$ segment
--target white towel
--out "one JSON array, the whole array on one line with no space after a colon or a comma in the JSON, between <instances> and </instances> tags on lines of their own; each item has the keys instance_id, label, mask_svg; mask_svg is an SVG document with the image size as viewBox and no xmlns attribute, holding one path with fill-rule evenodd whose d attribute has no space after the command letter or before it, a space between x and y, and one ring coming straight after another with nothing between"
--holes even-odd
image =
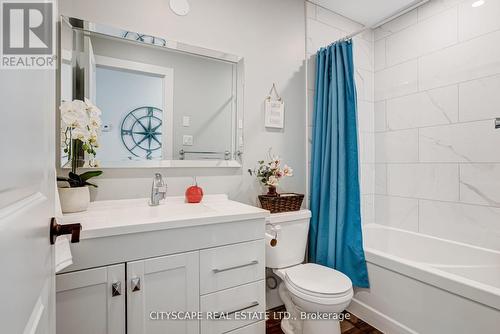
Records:
<instances>
[{"instance_id":1,"label":"white towel","mask_svg":"<svg viewBox=\"0 0 500 334\"><path fill-rule=\"evenodd\" d=\"M64 236L60 236L56 239L55 246L55 272L57 273L67 267L73 263L71 251L70 246L70 236L66 235L62 235Z\"/></svg>"},{"instance_id":2,"label":"white towel","mask_svg":"<svg viewBox=\"0 0 500 334\"><path fill-rule=\"evenodd\" d=\"M70 235L64 235L56 238L55 247L55 272L57 273L72 264L72 256L70 246ZM57 184L56 182L55 207L55 217L62 217L62 212L59 199L57 188Z\"/></svg>"}]
</instances>

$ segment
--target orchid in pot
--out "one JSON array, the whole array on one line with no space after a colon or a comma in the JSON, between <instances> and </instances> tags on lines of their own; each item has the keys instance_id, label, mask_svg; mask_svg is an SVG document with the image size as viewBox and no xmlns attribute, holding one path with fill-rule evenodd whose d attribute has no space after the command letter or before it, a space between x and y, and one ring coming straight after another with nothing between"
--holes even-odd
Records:
<instances>
[{"instance_id":1,"label":"orchid in pot","mask_svg":"<svg viewBox=\"0 0 500 334\"><path fill-rule=\"evenodd\" d=\"M255 175L262 185L268 187L268 196L278 196L276 189L278 185L280 180L285 177L293 176L293 169L287 165L282 166L282 163L279 157L272 154L270 148L269 153L269 160L267 161L262 160L258 161L258 164L254 170L249 169L248 171L251 175Z\"/></svg>"},{"instance_id":2,"label":"orchid in pot","mask_svg":"<svg viewBox=\"0 0 500 334\"><path fill-rule=\"evenodd\" d=\"M64 151L69 157L71 164L71 170L67 177L58 177L57 180L66 183L69 187L59 188L59 193L62 211L66 213L73 212L83 211L87 209L90 202L90 195L88 186L98 187L94 184L87 181L93 177L101 175L103 171L88 171L81 174L76 173L79 167L97 167L97 162L95 158L101 124L101 111L88 100L83 101L81 100L65 101L60 105L61 118L61 130L62 134L61 143ZM86 164L84 164L85 158L85 154L92 157Z\"/></svg>"}]
</instances>

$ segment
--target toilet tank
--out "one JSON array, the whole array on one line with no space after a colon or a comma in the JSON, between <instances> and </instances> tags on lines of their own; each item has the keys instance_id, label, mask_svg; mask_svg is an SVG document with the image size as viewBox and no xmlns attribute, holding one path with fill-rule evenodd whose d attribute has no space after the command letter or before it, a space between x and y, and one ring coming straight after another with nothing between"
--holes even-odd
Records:
<instances>
[{"instance_id":1,"label":"toilet tank","mask_svg":"<svg viewBox=\"0 0 500 334\"><path fill-rule=\"evenodd\" d=\"M269 220L266 225L266 267L271 268L283 268L302 263L305 257L311 211L307 210L301 210L299 211L287 212L283 213L271 214ZM271 246L271 240L276 236L277 242L275 246Z\"/></svg>"}]
</instances>

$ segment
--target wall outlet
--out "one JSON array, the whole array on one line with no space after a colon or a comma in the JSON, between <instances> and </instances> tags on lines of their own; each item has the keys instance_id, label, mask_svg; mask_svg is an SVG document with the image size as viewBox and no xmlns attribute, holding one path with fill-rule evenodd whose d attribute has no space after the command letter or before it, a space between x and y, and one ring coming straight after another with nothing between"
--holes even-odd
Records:
<instances>
[{"instance_id":1,"label":"wall outlet","mask_svg":"<svg viewBox=\"0 0 500 334\"><path fill-rule=\"evenodd\" d=\"M190 116L183 116L182 121L183 126L185 127L189 127L190 125Z\"/></svg>"},{"instance_id":2,"label":"wall outlet","mask_svg":"<svg viewBox=\"0 0 500 334\"><path fill-rule=\"evenodd\" d=\"M183 145L186 146L192 146L193 144L193 136L191 135L183 135Z\"/></svg>"}]
</instances>

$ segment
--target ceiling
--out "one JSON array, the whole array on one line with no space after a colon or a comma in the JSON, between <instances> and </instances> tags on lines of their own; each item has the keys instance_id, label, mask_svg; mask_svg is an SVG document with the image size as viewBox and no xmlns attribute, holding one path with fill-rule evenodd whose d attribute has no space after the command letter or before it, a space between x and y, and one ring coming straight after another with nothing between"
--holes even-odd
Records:
<instances>
[{"instance_id":1,"label":"ceiling","mask_svg":"<svg viewBox=\"0 0 500 334\"><path fill-rule=\"evenodd\" d=\"M418 4L429 1L417 0L308 0L316 4L331 10L348 18L364 25L368 27L372 27L406 9L413 7Z\"/></svg>"}]
</instances>

